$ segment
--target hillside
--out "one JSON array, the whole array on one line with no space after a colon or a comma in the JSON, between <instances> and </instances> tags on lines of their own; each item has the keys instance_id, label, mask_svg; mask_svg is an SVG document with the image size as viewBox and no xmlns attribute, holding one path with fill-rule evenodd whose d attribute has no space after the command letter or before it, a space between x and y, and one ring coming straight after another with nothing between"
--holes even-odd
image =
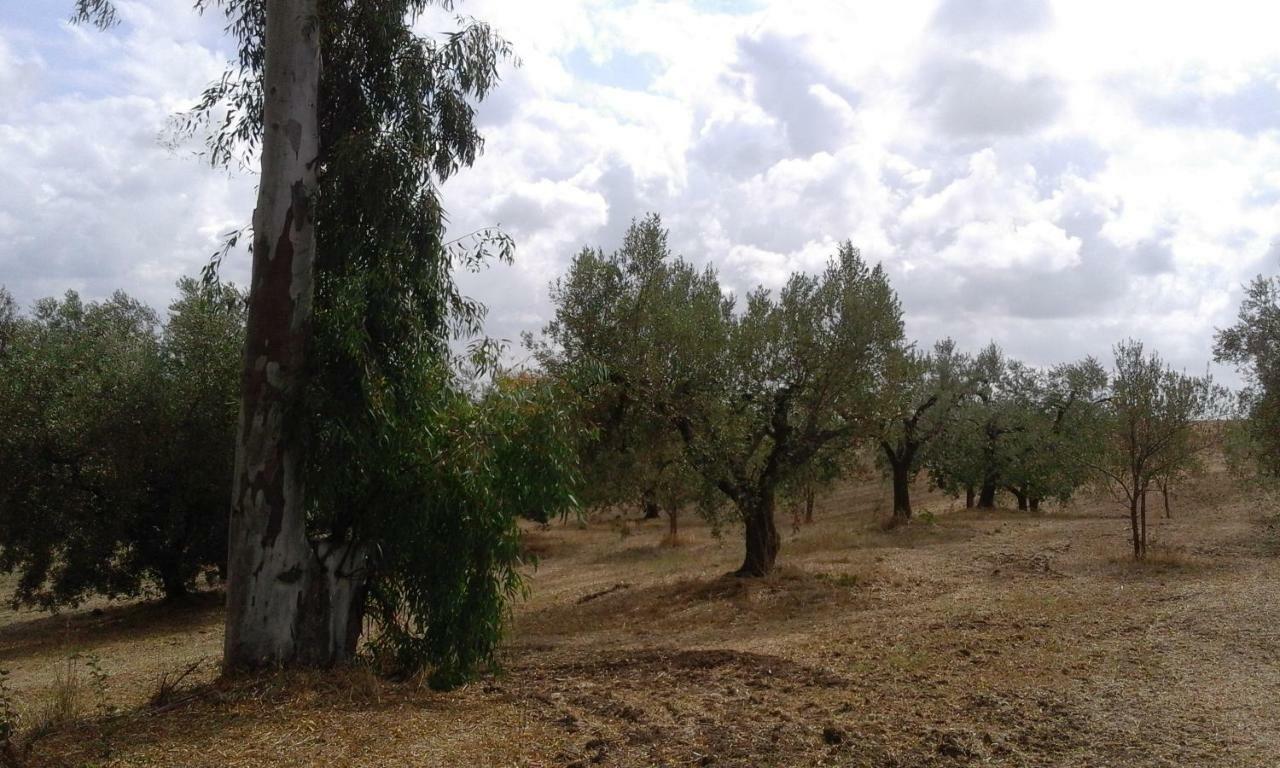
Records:
<instances>
[{"instance_id":1,"label":"hillside","mask_svg":"<svg viewBox=\"0 0 1280 768\"><path fill-rule=\"evenodd\" d=\"M222 630L216 594L179 610L152 604L90 608L56 617L7 612L0 633L0 657L17 707L32 724L77 668L80 719L54 728L35 743L35 765L249 765L630 766L648 765L1057 766L1272 765L1280 749L1280 546L1265 512L1272 504L1215 470L1176 495L1173 519L1155 518L1153 555L1147 563L1131 562L1122 508L1102 497L1039 514L965 511L946 498L920 496L925 518L904 530L882 531L887 489L875 482L850 485L820 501L815 524L785 530L780 572L761 581L723 578L741 557L737 535L718 541L701 525L685 522L679 548L661 547L665 521L561 523L525 531L529 547L541 559L505 650L501 675L450 693L431 692L418 682L386 682L361 669L330 675L292 673L241 682L214 680ZM202 662L164 701L149 705L160 678ZM84 661L66 661L74 653L93 655L103 671L106 699L100 701ZM94 715L106 703L120 714Z\"/></svg>"}]
</instances>

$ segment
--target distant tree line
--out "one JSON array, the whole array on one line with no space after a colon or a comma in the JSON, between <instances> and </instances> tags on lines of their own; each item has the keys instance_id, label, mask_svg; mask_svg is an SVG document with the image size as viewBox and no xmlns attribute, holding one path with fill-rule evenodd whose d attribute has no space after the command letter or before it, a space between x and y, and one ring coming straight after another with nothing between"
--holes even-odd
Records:
<instances>
[{"instance_id":1,"label":"distant tree line","mask_svg":"<svg viewBox=\"0 0 1280 768\"><path fill-rule=\"evenodd\" d=\"M135 596L154 585L169 599L184 596L204 574L214 578L226 569L226 510L233 455L245 297L232 286L208 287L187 278L163 323L155 311L120 292L102 302L85 302L74 292L37 302L29 315L19 314L10 295L0 288L0 567L20 572L15 600L49 606L76 603L88 595Z\"/></svg>"},{"instance_id":2,"label":"distant tree line","mask_svg":"<svg viewBox=\"0 0 1280 768\"><path fill-rule=\"evenodd\" d=\"M738 575L759 577L773 569L780 543L774 512L781 502L801 500L811 509L814 486L839 476L870 450L892 482L894 525L911 520L911 483L923 470L934 486L974 507L992 508L1006 492L1021 510L1038 511L1044 501L1066 502L1088 483L1111 486L1128 505L1135 557L1146 554L1146 499L1156 489L1168 505L1168 488L1194 467L1205 446L1206 421L1221 411L1225 392L1208 378L1175 372L1135 341L1118 344L1111 374L1092 358L1041 370L1007 358L994 343L974 355L963 354L949 338L924 352L904 336L901 306L881 267L869 265L850 243L840 245L820 275L793 274L780 290L755 289L740 306L710 267L700 270L672 252L658 215L634 222L618 251L587 248L550 287L555 316L538 337L525 337L545 374L561 379L578 396L585 433L595 436L578 449L588 489L584 502L593 506L661 507L674 519L681 507L693 505L717 525L727 518L743 525L745 553Z\"/></svg>"}]
</instances>

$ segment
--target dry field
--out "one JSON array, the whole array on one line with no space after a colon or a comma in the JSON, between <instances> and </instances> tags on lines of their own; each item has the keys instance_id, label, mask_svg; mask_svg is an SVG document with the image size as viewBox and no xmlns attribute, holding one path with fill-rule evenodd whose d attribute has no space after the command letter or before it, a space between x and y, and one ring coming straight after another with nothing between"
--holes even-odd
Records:
<instances>
[{"instance_id":1,"label":"dry field","mask_svg":"<svg viewBox=\"0 0 1280 768\"><path fill-rule=\"evenodd\" d=\"M181 610L154 605L109 606L50 617L20 612L0 615L0 665L10 670L8 686L26 725L54 721L32 748L33 765L268 766L914 766L1280 766L1280 545L1269 521L1270 502L1213 473L1176 496L1173 520L1155 519L1153 558L1143 565L1126 560L1128 528L1120 507L1103 498L1040 514L964 511L945 498L922 497L917 506L928 517L903 530L881 531L887 492L878 482L851 486L820 501L816 523L796 529L786 520L780 573L756 582L723 577L741 558L735 530L718 542L703 526L687 525L679 548L661 546L666 522L562 524L528 530L529 547L541 557L529 600L520 606L499 676L444 694L418 684L385 682L360 669L216 682L220 627L216 594ZM197 669L157 698L161 681L199 662Z\"/></svg>"}]
</instances>

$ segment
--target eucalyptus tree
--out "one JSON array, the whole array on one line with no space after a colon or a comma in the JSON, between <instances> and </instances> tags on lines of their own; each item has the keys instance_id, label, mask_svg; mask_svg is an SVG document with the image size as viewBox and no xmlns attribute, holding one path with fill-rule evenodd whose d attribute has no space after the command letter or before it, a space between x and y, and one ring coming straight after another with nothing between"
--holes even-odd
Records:
<instances>
[{"instance_id":1,"label":"eucalyptus tree","mask_svg":"<svg viewBox=\"0 0 1280 768\"><path fill-rule=\"evenodd\" d=\"M1098 455L1086 460L1100 477L1120 494L1128 504L1134 557L1141 559L1147 552L1146 496L1153 483L1191 465L1207 444L1206 432L1211 425L1206 421L1220 412L1226 392L1207 376L1197 377L1174 371L1155 353L1147 354L1140 342L1130 340L1116 344L1114 369L1110 380Z\"/></svg>"},{"instance_id":2,"label":"eucalyptus tree","mask_svg":"<svg viewBox=\"0 0 1280 768\"><path fill-rule=\"evenodd\" d=\"M1236 324L1218 332L1215 342L1215 359L1219 362L1234 364L1243 376L1246 386L1239 397L1247 420L1242 431L1231 442L1246 458L1260 476L1271 479L1280 478L1280 278L1267 278L1260 276L1251 281L1239 310Z\"/></svg>"},{"instance_id":3,"label":"eucalyptus tree","mask_svg":"<svg viewBox=\"0 0 1280 768\"><path fill-rule=\"evenodd\" d=\"M972 396L974 386L970 362L956 347L952 340L946 339L936 343L931 353L920 353L912 347L902 346L890 359L886 379L881 387L875 438L891 476L893 492L893 522L900 525L911 518L910 484L925 462L928 450L937 438L956 425L957 410Z\"/></svg>"},{"instance_id":4,"label":"eucalyptus tree","mask_svg":"<svg viewBox=\"0 0 1280 768\"><path fill-rule=\"evenodd\" d=\"M626 242L648 244L643 248L624 247L610 256L587 250L574 259L568 276L553 289L558 324L548 329L564 359L599 365L648 411L659 416L680 439L688 465L726 498L745 529L745 556L738 575L759 577L772 571L780 544L774 513L779 491L823 452L846 448L870 434L876 394L887 378L889 362L903 335L900 305L881 267L869 267L851 244L843 243L820 276L794 274L777 293L761 288L751 291L740 311L711 268L700 270L670 254L660 219L652 216L632 224Z\"/></svg>"},{"instance_id":5,"label":"eucalyptus tree","mask_svg":"<svg viewBox=\"0 0 1280 768\"><path fill-rule=\"evenodd\" d=\"M487 232L467 243L448 242L437 186L459 169L474 162L482 147L472 104L493 89L509 46L484 23L471 21L439 40L418 36L411 23L434 3L406 0L375 4L316 0L315 32L325 49L316 94L316 191L307 208L315 220L314 313L299 420L291 429L309 450L302 472L294 477L308 504L306 517L291 532L290 550L310 564L321 605L273 610L271 640L239 646L239 639L254 617L231 606L226 657L231 666L283 662L328 663L353 654L366 607L378 622L383 644L401 666L435 665L438 680L454 681L488 659L498 640L507 600L519 590L515 519L535 487L547 493L538 503L553 511L571 503L570 466L552 461L558 472L519 493L506 480L533 476L503 463L560 454L546 441L506 450L522 433L509 418L531 391L497 392L474 403L458 384L449 339L479 333L484 309L462 295L451 277L454 267L510 256L510 240ZM229 109L232 120L210 140L210 155L222 163L261 140L265 159L274 124L259 96L271 93L272 8L250 0L227 0L222 5L240 47L239 69L208 89L191 117L192 127ZM288 567L280 574L259 573L245 591L280 591L278 576L294 572ZM485 440L441 443L458 429ZM320 626L320 636L306 640L303 627ZM255 221L255 261L263 230ZM485 367L497 358L483 350Z\"/></svg>"},{"instance_id":6,"label":"eucalyptus tree","mask_svg":"<svg viewBox=\"0 0 1280 768\"><path fill-rule=\"evenodd\" d=\"M452 10L450 0L353 3L342 0L195 0L197 10L221 9L238 50L231 70L207 89L179 129L208 135L208 157L216 164L246 163L258 155L263 169L252 230L254 258L237 485L233 506L225 665L229 669L291 663L328 664L352 656L368 611L378 629L378 644L404 666L434 665L437 681L453 682L488 661L498 640L509 599L519 591L516 515L540 494L541 515L572 503L572 467L555 459L562 454L545 440L513 449L531 429L516 423L540 388L475 395L460 379L461 362L450 351L451 338L478 334L484 309L458 292L452 271L511 254L510 240L492 231L449 242L437 191L441 182L476 159L482 147L472 105L494 88L510 47L485 24L470 19L439 39L415 34L412 23L434 6ZM492 371L497 358L487 344L477 348L481 375ZM107 3L81 0L87 20L100 21ZM536 476L524 470L536 464L556 471Z\"/></svg>"}]
</instances>

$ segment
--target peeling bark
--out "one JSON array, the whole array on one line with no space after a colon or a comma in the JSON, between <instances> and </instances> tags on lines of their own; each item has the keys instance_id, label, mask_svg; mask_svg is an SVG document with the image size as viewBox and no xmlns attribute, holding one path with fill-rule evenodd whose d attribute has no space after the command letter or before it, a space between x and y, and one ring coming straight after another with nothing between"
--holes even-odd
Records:
<instances>
[{"instance_id":1,"label":"peeling bark","mask_svg":"<svg viewBox=\"0 0 1280 768\"><path fill-rule=\"evenodd\" d=\"M266 17L262 170L254 218L254 247L234 481L228 540L227 599L224 668L228 670L286 664L329 665L354 653L363 604L365 556L349 545L309 542L306 529L301 400L305 384L306 349L310 335L315 251L312 211L319 144L317 112L320 64L316 0L267 0Z\"/></svg>"}]
</instances>

